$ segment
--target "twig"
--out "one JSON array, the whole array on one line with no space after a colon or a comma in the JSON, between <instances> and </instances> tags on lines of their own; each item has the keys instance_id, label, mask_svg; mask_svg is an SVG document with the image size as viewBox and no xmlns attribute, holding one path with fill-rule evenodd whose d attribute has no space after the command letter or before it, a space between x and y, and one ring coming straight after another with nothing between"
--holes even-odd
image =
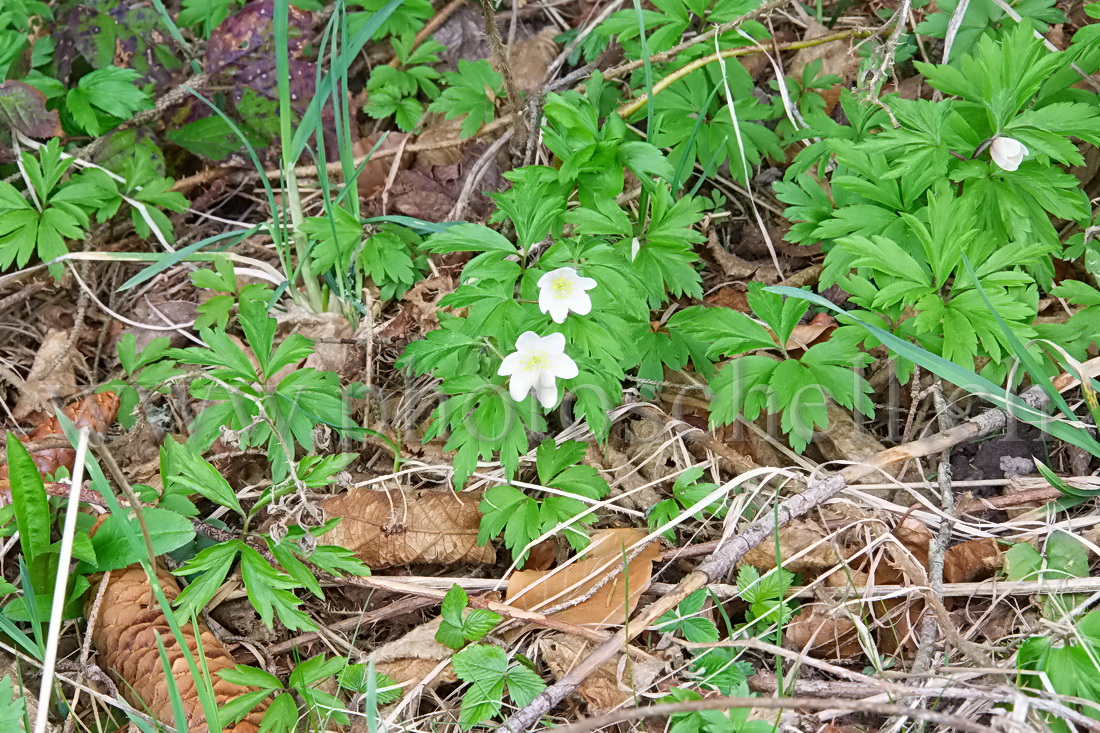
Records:
<instances>
[{"instance_id":1,"label":"twig","mask_svg":"<svg viewBox=\"0 0 1100 733\"><path fill-rule=\"evenodd\" d=\"M923 720L968 733L995 733L996 729L966 719L959 716L897 704L835 698L802 698L796 697L766 698L718 697L685 702L668 703L621 710L599 716L583 719L573 724L556 728L554 733L582 733L622 722L702 710L726 710L736 708L750 708L772 710L840 710L889 716L903 716Z\"/></svg>"},{"instance_id":2,"label":"twig","mask_svg":"<svg viewBox=\"0 0 1100 733\"><path fill-rule=\"evenodd\" d=\"M697 69L719 60L743 56L763 52L757 47L751 46L723 50L698 59L672 72L655 83L652 90L654 96L674 83ZM850 29L825 36L777 45L774 50L779 52L802 49L850 38L870 36L872 32L864 29ZM648 95L643 94L620 107L617 113L620 117L626 118L639 110L647 103Z\"/></svg>"}]
</instances>

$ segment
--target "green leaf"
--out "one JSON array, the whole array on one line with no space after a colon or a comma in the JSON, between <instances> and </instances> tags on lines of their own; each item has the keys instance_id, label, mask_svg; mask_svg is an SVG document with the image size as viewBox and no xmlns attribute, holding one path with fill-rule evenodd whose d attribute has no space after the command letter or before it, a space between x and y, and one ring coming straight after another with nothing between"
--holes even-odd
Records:
<instances>
[{"instance_id":1,"label":"green leaf","mask_svg":"<svg viewBox=\"0 0 1100 733\"><path fill-rule=\"evenodd\" d=\"M440 97L429 106L429 111L443 113L448 120L465 115L459 135L463 138L471 137L484 123L493 121L495 99L503 94L502 78L484 59L473 62L466 59L459 59L456 72L446 72L444 75L447 85Z\"/></svg>"},{"instance_id":2,"label":"green leaf","mask_svg":"<svg viewBox=\"0 0 1100 733\"><path fill-rule=\"evenodd\" d=\"M263 622L269 629L273 627L273 618L276 613L281 622L291 630L314 630L316 626L307 614L297 608L302 602L289 591L298 587L296 583L286 575L275 570L257 551L246 545L240 546L242 578L248 598Z\"/></svg>"},{"instance_id":3,"label":"green leaf","mask_svg":"<svg viewBox=\"0 0 1100 733\"><path fill-rule=\"evenodd\" d=\"M135 517L111 513L99 527L91 540L91 545L95 552L95 560L91 564L96 572L100 572L122 568L149 556L144 545L138 552L126 540L127 535L119 526L122 522L135 523ZM194 539L195 531L189 520L173 511L155 507L144 507L141 512L152 543L154 555L160 555L176 550Z\"/></svg>"},{"instance_id":4,"label":"green leaf","mask_svg":"<svg viewBox=\"0 0 1100 733\"><path fill-rule=\"evenodd\" d=\"M16 525L20 535L20 546L29 571L34 594L47 594L53 589L49 572L49 555L52 520L43 480L33 460L23 445L11 431L7 433L7 452L12 505L15 509Z\"/></svg>"},{"instance_id":5,"label":"green leaf","mask_svg":"<svg viewBox=\"0 0 1100 733\"><path fill-rule=\"evenodd\" d=\"M197 493L244 516L245 512L231 486L212 465L207 462L195 451L185 445L170 439L164 442L161 449L161 457L162 467L166 462L171 464L171 471L161 471L164 481L168 489L188 493Z\"/></svg>"},{"instance_id":6,"label":"green leaf","mask_svg":"<svg viewBox=\"0 0 1100 733\"><path fill-rule=\"evenodd\" d=\"M235 540L211 546L201 551L183 566L174 572L178 575L193 575L201 573L197 578L192 579L176 599L175 605L181 615L188 617L201 611L217 592L244 544Z\"/></svg>"},{"instance_id":7,"label":"green leaf","mask_svg":"<svg viewBox=\"0 0 1100 733\"><path fill-rule=\"evenodd\" d=\"M467 729L498 715L501 710L508 662L506 654L503 649L491 645L479 644L470 646L452 656L452 664L458 677L470 685L462 700L460 711L460 727Z\"/></svg>"}]
</instances>

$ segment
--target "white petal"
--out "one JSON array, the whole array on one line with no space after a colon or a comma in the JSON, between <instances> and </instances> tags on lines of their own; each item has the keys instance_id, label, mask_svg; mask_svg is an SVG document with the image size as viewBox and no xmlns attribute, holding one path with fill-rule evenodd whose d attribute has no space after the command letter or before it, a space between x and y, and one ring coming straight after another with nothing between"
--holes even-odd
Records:
<instances>
[{"instance_id":1,"label":"white petal","mask_svg":"<svg viewBox=\"0 0 1100 733\"><path fill-rule=\"evenodd\" d=\"M587 277L578 277L576 281L578 287L585 291L590 290L596 287L598 283L595 279Z\"/></svg>"},{"instance_id":2,"label":"white petal","mask_svg":"<svg viewBox=\"0 0 1100 733\"><path fill-rule=\"evenodd\" d=\"M551 408L557 403L557 390L555 385L550 387L537 389L536 393L539 403L545 408Z\"/></svg>"},{"instance_id":3,"label":"white petal","mask_svg":"<svg viewBox=\"0 0 1100 733\"><path fill-rule=\"evenodd\" d=\"M554 322L560 324L564 322L569 312L569 306L567 302L560 300L554 300L549 303L547 309L543 312L548 312Z\"/></svg>"},{"instance_id":4,"label":"white petal","mask_svg":"<svg viewBox=\"0 0 1100 733\"><path fill-rule=\"evenodd\" d=\"M568 305L570 310L580 315L586 315L590 313L592 308L592 304L590 296L585 291L579 291L572 296L569 300Z\"/></svg>"},{"instance_id":5,"label":"white petal","mask_svg":"<svg viewBox=\"0 0 1100 733\"><path fill-rule=\"evenodd\" d=\"M541 348L553 355L562 354L564 350L566 342L564 334L558 333L551 333L541 339Z\"/></svg>"},{"instance_id":6,"label":"white petal","mask_svg":"<svg viewBox=\"0 0 1100 733\"><path fill-rule=\"evenodd\" d=\"M538 372L531 372L521 371L510 377L509 383L509 392L512 399L518 402L524 399L530 391L537 377Z\"/></svg>"},{"instance_id":7,"label":"white petal","mask_svg":"<svg viewBox=\"0 0 1100 733\"><path fill-rule=\"evenodd\" d=\"M529 352L540 348L541 339L538 334L532 331L526 331L517 338L516 345L517 351L525 352Z\"/></svg>"},{"instance_id":8,"label":"white petal","mask_svg":"<svg viewBox=\"0 0 1100 733\"><path fill-rule=\"evenodd\" d=\"M566 354L562 353L553 356L551 359L551 367L553 375L558 378L567 379L571 379L578 376L579 370L574 360Z\"/></svg>"},{"instance_id":9,"label":"white petal","mask_svg":"<svg viewBox=\"0 0 1100 733\"><path fill-rule=\"evenodd\" d=\"M997 137L990 146L990 156L994 163L1003 169L1010 172L1017 170L1028 152L1025 146L1015 139L1003 137Z\"/></svg>"},{"instance_id":10,"label":"white petal","mask_svg":"<svg viewBox=\"0 0 1100 733\"><path fill-rule=\"evenodd\" d=\"M501 376L507 376L516 373L521 366L522 356L521 352L514 352L505 356L498 370L497 374Z\"/></svg>"},{"instance_id":11,"label":"white petal","mask_svg":"<svg viewBox=\"0 0 1100 733\"><path fill-rule=\"evenodd\" d=\"M554 278L557 271L548 272L542 275L537 282L537 287L544 289L548 287L550 283Z\"/></svg>"},{"instance_id":12,"label":"white petal","mask_svg":"<svg viewBox=\"0 0 1100 733\"><path fill-rule=\"evenodd\" d=\"M632 241L631 248L631 261L633 262L640 250L640 242L638 237L634 237Z\"/></svg>"},{"instance_id":13,"label":"white petal","mask_svg":"<svg viewBox=\"0 0 1100 733\"><path fill-rule=\"evenodd\" d=\"M539 292L538 302L539 308L542 313L550 313L557 303L554 297L554 293L552 289L548 287L543 287Z\"/></svg>"}]
</instances>

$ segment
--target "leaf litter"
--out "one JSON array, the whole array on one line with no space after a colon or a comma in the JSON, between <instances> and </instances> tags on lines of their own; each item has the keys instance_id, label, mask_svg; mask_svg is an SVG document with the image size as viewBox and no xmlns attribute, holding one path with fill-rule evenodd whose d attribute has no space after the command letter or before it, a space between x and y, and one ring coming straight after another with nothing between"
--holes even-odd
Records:
<instances>
[{"instance_id":1,"label":"leaf litter","mask_svg":"<svg viewBox=\"0 0 1100 733\"><path fill-rule=\"evenodd\" d=\"M359 447L351 469L365 486L314 498L328 516L342 519L321 541L349 548L371 568L437 591L431 580L452 575L480 593L505 593L504 602L520 610L546 611L559 621L612 630L654 597L654 579L674 584L693 568L689 559L669 560L673 549L648 541L644 512L671 493L676 476L700 461L717 482L734 478L713 452L684 438L706 427L708 414L683 400L653 421L618 413L606 446L579 432L561 436L588 441L586 462L608 479L614 500L602 509L588 551L571 560L557 543L544 544L535 568L508 572L492 545L477 545L479 489L454 493L444 486L449 467L445 443L410 449L417 436L395 435ZM904 667L922 650L925 623L946 623L945 647L973 655L959 640L981 639L986 653L1011 634L1028 634L1039 622L1027 598L930 594L932 565L941 562L943 584L977 584L1005 570L1005 541L1041 546L1071 524L1041 514L1041 504L998 505L986 516L961 512L951 519L957 543L937 551L935 534L946 520L920 455L907 468L893 467L860 480L806 518L788 521L741 560L763 572L781 567L799 575L794 591L803 601L783 627L783 646L852 667L888 656ZM385 139L357 181L366 215L407 215L426 222L447 221L474 172L482 176L464 208L466 219L484 221L495 208L488 194L505 189L508 154L487 155L489 144L460 140L456 125L430 119L417 137L378 128L356 129L356 157ZM443 272L418 281L397 301L386 303L355 329L341 315L292 313L280 320L279 340L296 331L323 340L311 356L286 368L334 369L349 381L364 379L409 414L430 399L393 370L397 344L420 336L440 325L438 301L459 286L457 266L446 270L437 256L431 264ZM170 638L142 570L131 565L102 582L103 600L91 637L121 696L168 722L172 711L151 630ZM262 147L269 145L277 112L271 0L256 0L225 19L207 42L201 64L214 83L225 86L230 116ZM179 81L157 63L156 49L169 43L144 5L69 3L57 44L59 67L68 75L75 66L111 61L137 70L160 91ZM96 386L102 351L63 354L70 333L55 328L18 351L0 353L23 374L21 390L4 392L5 405L14 399L9 428L22 427L30 445L64 435L60 419L50 416L56 405ZM341 651L359 643L378 670L404 685L423 685L436 699L407 705L409 721L438 707L457 709L450 649L436 641L440 617L421 611L411 632L400 634L401 624L365 630L340 642ZM600 665L576 688L575 708L594 716L668 691L682 672L683 652L651 635L642 637L652 662L626 656ZM777 280L764 263L765 245L758 229L734 219L738 259L707 272L708 301L748 312L740 282L733 288L723 278ZM869 462L895 442L878 422L869 428L830 412L833 427L804 462L805 469L836 461ZM549 679L561 680L597 647L595 641L530 625L522 631L538 640L527 647L520 633L499 640L540 658ZM560 51L555 24L533 29L522 23L512 45L517 88L534 93L544 89L546 68ZM740 519L769 511L773 496L734 496L734 511L721 521L684 511L674 530L679 550L730 539ZM291 95L300 113L315 94L316 64L309 54L318 19L310 12L291 9ZM28 85L5 81L0 96L20 96L18 118L0 101L0 120L32 138L59 133L58 117ZM465 7L439 33L452 33L451 62L491 58L476 11ZM109 392L78 399L61 411L68 420L111 440L118 399ZM843 43L798 51L788 63L797 75L813 61L852 82L855 56ZM766 466L779 465L788 456L750 430L751 439L717 432L726 451ZM836 325L829 317L797 324L783 347L795 353L827 342ZM982 472L966 507L1038 486ZM72 469L75 453L68 447L35 447L31 455L44 475ZM185 414L204 405L171 390L165 397L170 441L180 437ZM198 632L210 670L233 666L232 646L221 643L200 621ZM193 731L203 725L176 648L168 654ZM173 129L213 117L205 106L190 99L166 112ZM255 191L218 202L242 221L254 215ZM779 245L791 269L811 270L810 249ZM254 490L247 471L226 468L227 479L246 497ZM727 595L709 617L745 613L742 602ZM158 565L157 578L169 597L179 592L175 577ZM824 26L804 18L795 37L821 37ZM226 682L214 688L221 704L246 690ZM111 305L138 314L127 294L115 294ZM240 252L271 258L263 245L240 245ZM392 604L400 595L378 591L369 603ZM1091 516L1079 516L1073 530L1096 531ZM308 611L327 623L332 608L318 603ZM117 272L96 286L105 294L122 279ZM261 720L257 713L231 730L254 730ZM1068 477L1071 485L1093 491L1087 477ZM338 581L326 589L336 605L342 591ZM195 628L186 626L187 644L195 651ZM783 223L772 221L772 239L781 239ZM433 144L424 151L404 152L417 142ZM499 465L480 467L499 480ZM93 316L107 334L108 316ZM689 425L683 433L665 428L673 423ZM767 78L766 64L749 76ZM1006 452L994 438L992 452Z\"/></svg>"}]
</instances>

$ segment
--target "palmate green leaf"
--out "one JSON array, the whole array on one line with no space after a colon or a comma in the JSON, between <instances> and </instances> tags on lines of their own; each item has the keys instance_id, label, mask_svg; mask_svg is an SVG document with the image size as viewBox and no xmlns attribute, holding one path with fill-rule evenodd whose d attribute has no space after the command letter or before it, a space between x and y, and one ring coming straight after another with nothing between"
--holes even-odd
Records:
<instances>
[{"instance_id":1,"label":"palmate green leaf","mask_svg":"<svg viewBox=\"0 0 1100 733\"><path fill-rule=\"evenodd\" d=\"M709 385L714 392L711 403L710 422L713 427L733 423L742 412L747 420L754 420L768 403L768 384L772 373L780 362L767 357L750 355L737 358L729 362L719 370Z\"/></svg>"},{"instance_id":2,"label":"palmate green leaf","mask_svg":"<svg viewBox=\"0 0 1100 733\"><path fill-rule=\"evenodd\" d=\"M231 540L204 549L174 572L183 576L201 574L196 578L192 579L176 599L174 604L178 612L183 616L188 617L201 611L212 599L224 581L231 567L236 560L243 543L237 540Z\"/></svg>"},{"instance_id":3,"label":"palmate green leaf","mask_svg":"<svg viewBox=\"0 0 1100 733\"><path fill-rule=\"evenodd\" d=\"M277 571L255 550L242 543L240 550L242 579L250 602L259 614L264 624L270 629L275 614L288 629L297 630L314 630L316 626L306 613L297 608L302 602L289 591L298 588L297 583L284 574Z\"/></svg>"},{"instance_id":4,"label":"palmate green leaf","mask_svg":"<svg viewBox=\"0 0 1100 733\"><path fill-rule=\"evenodd\" d=\"M522 664L511 664L507 672L507 690L514 703L521 708L526 706L545 690L546 685L543 679L535 672Z\"/></svg>"},{"instance_id":5,"label":"palmate green leaf","mask_svg":"<svg viewBox=\"0 0 1100 733\"><path fill-rule=\"evenodd\" d=\"M498 208L489 221L498 222L507 217L515 224L517 244L522 251L526 251L533 245L549 236L560 237L563 219L571 186L559 182L557 174L552 169L538 166L529 166L504 174L506 178L514 183L507 191L491 195Z\"/></svg>"},{"instance_id":6,"label":"palmate green leaf","mask_svg":"<svg viewBox=\"0 0 1100 733\"><path fill-rule=\"evenodd\" d=\"M204 460L199 453L184 445L172 440L166 440L161 448L161 467L171 466L169 470L162 470L163 479L169 490L187 493L196 493L222 506L230 508L243 517L245 513L233 489L216 468Z\"/></svg>"},{"instance_id":7,"label":"palmate green leaf","mask_svg":"<svg viewBox=\"0 0 1100 733\"><path fill-rule=\"evenodd\" d=\"M76 88L69 90L66 99L66 106L77 121L90 135L100 135L121 120L127 119L139 111L152 108L153 104L148 95L134 84L141 76L136 70L108 66L90 72L82 76ZM94 107L117 121L104 126L93 111Z\"/></svg>"},{"instance_id":8,"label":"palmate green leaf","mask_svg":"<svg viewBox=\"0 0 1100 733\"><path fill-rule=\"evenodd\" d=\"M466 729L498 715L502 705L508 662L505 651L498 646L479 644L470 646L452 656L452 664L459 679L470 685L462 700L460 715L460 727Z\"/></svg>"},{"instance_id":9,"label":"palmate green leaf","mask_svg":"<svg viewBox=\"0 0 1100 733\"><path fill-rule=\"evenodd\" d=\"M517 247L498 232L488 227L469 223L460 223L442 232L435 233L424 242L424 249L434 253L469 252L499 252L506 255L513 255L518 253Z\"/></svg>"},{"instance_id":10,"label":"palmate green leaf","mask_svg":"<svg viewBox=\"0 0 1100 733\"><path fill-rule=\"evenodd\" d=\"M812 303L837 313L840 321L847 319L866 330L892 351L973 394L987 400L1014 417L1072 445L1076 446L1094 455L1100 455L1100 444L1085 431L1059 420L1053 420L1044 413L1036 410L1012 393L967 369L897 337L883 329L846 312L820 296L790 287L772 286L775 291L785 295L807 299Z\"/></svg>"},{"instance_id":11,"label":"palmate green leaf","mask_svg":"<svg viewBox=\"0 0 1100 733\"><path fill-rule=\"evenodd\" d=\"M786 344L793 330L809 307L805 302L793 299L785 299L773 293L765 291L762 283L752 281L749 285L747 301L754 313L765 321L771 328L779 344Z\"/></svg>"},{"instance_id":12,"label":"palmate green leaf","mask_svg":"<svg viewBox=\"0 0 1100 733\"><path fill-rule=\"evenodd\" d=\"M670 333L681 334L706 346L708 356L715 358L723 355L730 356L748 352L753 350L776 348L776 342L764 327L748 316L732 309L691 306L675 313L666 324Z\"/></svg>"},{"instance_id":13,"label":"palmate green leaf","mask_svg":"<svg viewBox=\"0 0 1100 733\"><path fill-rule=\"evenodd\" d=\"M460 131L460 137L465 138L472 136L483 123L494 120L494 100L503 94L501 77L484 59L474 62L460 58L456 72L445 72L444 77L448 84L440 96L429 107L429 111L443 113L448 120L465 115Z\"/></svg>"},{"instance_id":14,"label":"palmate green leaf","mask_svg":"<svg viewBox=\"0 0 1100 733\"><path fill-rule=\"evenodd\" d=\"M570 440L562 442L559 446L551 437L541 443L536 452L536 467L539 479L544 485L549 485L563 472L583 459L586 451L586 446L583 442Z\"/></svg>"},{"instance_id":15,"label":"palmate green leaf","mask_svg":"<svg viewBox=\"0 0 1100 733\"><path fill-rule=\"evenodd\" d=\"M12 677L9 675L0 680L0 726L4 730L16 732L30 730L25 727L26 704L24 695L18 694L14 686Z\"/></svg>"}]
</instances>

